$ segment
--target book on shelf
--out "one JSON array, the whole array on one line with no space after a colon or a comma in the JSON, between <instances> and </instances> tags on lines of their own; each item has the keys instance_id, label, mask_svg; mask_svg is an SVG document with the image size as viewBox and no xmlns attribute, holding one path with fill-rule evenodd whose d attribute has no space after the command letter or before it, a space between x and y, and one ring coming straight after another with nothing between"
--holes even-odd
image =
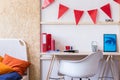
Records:
<instances>
[{"instance_id":1,"label":"book on shelf","mask_svg":"<svg viewBox=\"0 0 120 80\"><path fill-rule=\"evenodd\" d=\"M47 49L48 51L51 50L51 34L47 34Z\"/></svg>"},{"instance_id":2,"label":"book on shelf","mask_svg":"<svg viewBox=\"0 0 120 80\"><path fill-rule=\"evenodd\" d=\"M55 51L55 40L53 38L51 41L51 50L54 51Z\"/></svg>"},{"instance_id":3,"label":"book on shelf","mask_svg":"<svg viewBox=\"0 0 120 80\"><path fill-rule=\"evenodd\" d=\"M43 33L41 35L41 52L54 51L55 51L55 40L53 39L51 34Z\"/></svg>"},{"instance_id":4,"label":"book on shelf","mask_svg":"<svg viewBox=\"0 0 120 80\"><path fill-rule=\"evenodd\" d=\"M46 52L47 50L47 33L42 33L41 36L41 42L40 40L41 44L41 52Z\"/></svg>"}]
</instances>

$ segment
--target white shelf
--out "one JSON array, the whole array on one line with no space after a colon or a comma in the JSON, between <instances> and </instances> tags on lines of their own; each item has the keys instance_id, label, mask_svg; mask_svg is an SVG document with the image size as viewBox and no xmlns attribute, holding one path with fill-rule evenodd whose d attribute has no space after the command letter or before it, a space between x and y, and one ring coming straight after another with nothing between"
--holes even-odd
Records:
<instances>
[{"instance_id":1,"label":"white shelf","mask_svg":"<svg viewBox=\"0 0 120 80\"><path fill-rule=\"evenodd\" d=\"M119 25L120 23L120 21L117 22L98 22L95 24L94 24L90 22L82 22L77 25ZM56 22L58 21L54 22L41 21L40 24L43 25L75 25L75 22Z\"/></svg>"}]
</instances>

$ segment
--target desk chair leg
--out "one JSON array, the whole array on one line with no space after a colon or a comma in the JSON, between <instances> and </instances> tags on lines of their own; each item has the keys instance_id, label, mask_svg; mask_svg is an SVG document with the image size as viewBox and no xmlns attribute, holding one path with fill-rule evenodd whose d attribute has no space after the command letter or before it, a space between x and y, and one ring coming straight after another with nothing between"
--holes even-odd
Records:
<instances>
[{"instance_id":1,"label":"desk chair leg","mask_svg":"<svg viewBox=\"0 0 120 80\"><path fill-rule=\"evenodd\" d=\"M65 77L62 79L65 80Z\"/></svg>"},{"instance_id":2,"label":"desk chair leg","mask_svg":"<svg viewBox=\"0 0 120 80\"><path fill-rule=\"evenodd\" d=\"M78 79L81 80L82 80L82 78Z\"/></svg>"},{"instance_id":3,"label":"desk chair leg","mask_svg":"<svg viewBox=\"0 0 120 80\"><path fill-rule=\"evenodd\" d=\"M89 80L90 80L90 78L86 78Z\"/></svg>"},{"instance_id":4,"label":"desk chair leg","mask_svg":"<svg viewBox=\"0 0 120 80\"><path fill-rule=\"evenodd\" d=\"M73 80L73 77L70 79Z\"/></svg>"},{"instance_id":5,"label":"desk chair leg","mask_svg":"<svg viewBox=\"0 0 120 80\"><path fill-rule=\"evenodd\" d=\"M109 55L106 60L106 61L102 75L103 76L99 78L101 78L101 80L104 80L104 78L112 78L114 80L114 74L113 76L114 73L113 66L112 62L113 64L113 60L111 55ZM106 66L108 65L107 64L111 66L109 66L112 74L112 77L108 77L104 76L106 68L108 68Z\"/></svg>"},{"instance_id":6,"label":"desk chair leg","mask_svg":"<svg viewBox=\"0 0 120 80\"><path fill-rule=\"evenodd\" d=\"M111 55L110 63L110 67L113 79L114 80L114 73L115 73L113 69L114 67L113 68L114 62L112 57Z\"/></svg>"},{"instance_id":7,"label":"desk chair leg","mask_svg":"<svg viewBox=\"0 0 120 80\"><path fill-rule=\"evenodd\" d=\"M79 80L82 80L82 78L79 78ZM70 79L73 80L73 77Z\"/></svg>"},{"instance_id":8,"label":"desk chair leg","mask_svg":"<svg viewBox=\"0 0 120 80\"><path fill-rule=\"evenodd\" d=\"M105 65L103 69L101 80L104 80L104 76L106 68L107 68L107 64L110 59L111 56L109 55L106 60L105 63Z\"/></svg>"}]
</instances>

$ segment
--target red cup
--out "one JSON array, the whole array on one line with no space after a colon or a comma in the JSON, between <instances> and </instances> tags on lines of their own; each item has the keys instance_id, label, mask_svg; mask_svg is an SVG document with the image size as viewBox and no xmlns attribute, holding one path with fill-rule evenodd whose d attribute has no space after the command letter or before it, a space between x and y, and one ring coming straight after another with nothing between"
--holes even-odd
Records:
<instances>
[{"instance_id":1,"label":"red cup","mask_svg":"<svg viewBox=\"0 0 120 80\"><path fill-rule=\"evenodd\" d=\"M67 50L70 50L70 46L65 46L66 51Z\"/></svg>"}]
</instances>

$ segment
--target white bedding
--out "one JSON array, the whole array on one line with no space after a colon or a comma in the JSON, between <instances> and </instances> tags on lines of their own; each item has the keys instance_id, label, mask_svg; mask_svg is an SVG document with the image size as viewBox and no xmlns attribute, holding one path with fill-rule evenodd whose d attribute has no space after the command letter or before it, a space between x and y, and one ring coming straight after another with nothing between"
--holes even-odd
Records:
<instances>
[{"instance_id":1,"label":"white bedding","mask_svg":"<svg viewBox=\"0 0 120 80\"><path fill-rule=\"evenodd\" d=\"M22 59L27 61L27 49L26 45L24 41L20 39L0 39L0 55L3 56L4 56L6 52L8 54L19 59ZM23 76L23 79L21 80L29 80L29 71L27 71L27 75Z\"/></svg>"}]
</instances>

